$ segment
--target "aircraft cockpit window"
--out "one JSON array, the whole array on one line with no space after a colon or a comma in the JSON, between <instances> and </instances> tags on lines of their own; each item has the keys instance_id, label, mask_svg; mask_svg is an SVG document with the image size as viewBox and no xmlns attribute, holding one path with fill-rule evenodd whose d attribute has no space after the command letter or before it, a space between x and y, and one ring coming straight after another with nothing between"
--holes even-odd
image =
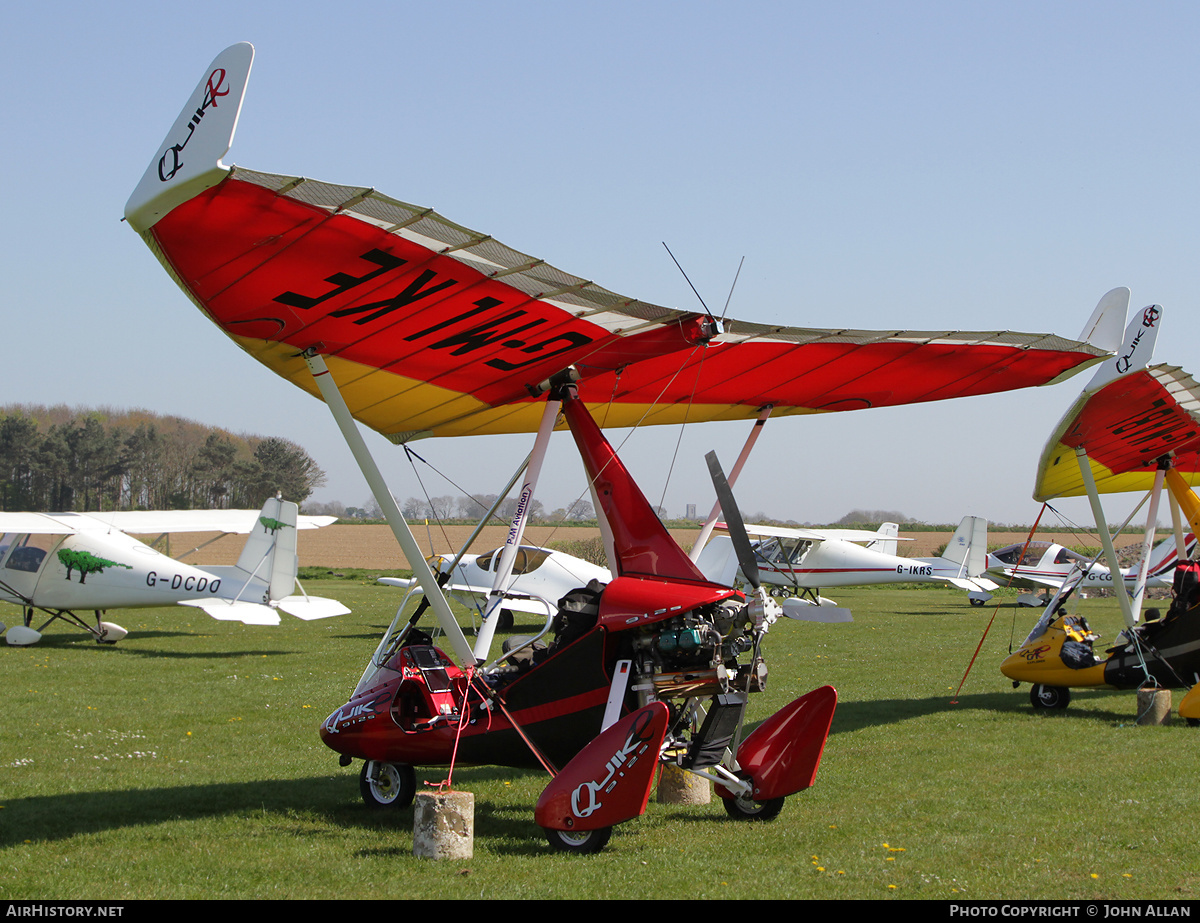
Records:
<instances>
[{"instance_id":1,"label":"aircraft cockpit window","mask_svg":"<svg viewBox=\"0 0 1200 923\"><path fill-rule=\"evenodd\" d=\"M800 563L812 545L811 541L799 539L782 542L783 551L785 555L786 561L795 564Z\"/></svg>"},{"instance_id":2,"label":"aircraft cockpit window","mask_svg":"<svg viewBox=\"0 0 1200 923\"><path fill-rule=\"evenodd\" d=\"M551 553L543 549L531 546L520 546L514 559L513 574L518 576L538 569ZM498 548L478 557L476 562L477 566L484 571L493 571L498 568L503 548Z\"/></svg>"},{"instance_id":3,"label":"aircraft cockpit window","mask_svg":"<svg viewBox=\"0 0 1200 923\"><path fill-rule=\"evenodd\" d=\"M1031 566L1037 563L1048 548L1048 544L1044 542L1032 542L1027 545L1023 543L1014 544L998 550L994 553L995 558L1008 565L1015 566L1022 560L1022 554L1024 550L1023 566Z\"/></svg>"},{"instance_id":4,"label":"aircraft cockpit window","mask_svg":"<svg viewBox=\"0 0 1200 923\"><path fill-rule=\"evenodd\" d=\"M551 553L541 548L522 546L517 553L514 564L513 573L517 575L525 574L533 571L542 565Z\"/></svg>"},{"instance_id":5,"label":"aircraft cockpit window","mask_svg":"<svg viewBox=\"0 0 1200 923\"><path fill-rule=\"evenodd\" d=\"M784 563L786 559L777 539L772 538L761 541L758 545L756 550L759 557L764 561L770 563Z\"/></svg>"},{"instance_id":6,"label":"aircraft cockpit window","mask_svg":"<svg viewBox=\"0 0 1200 923\"><path fill-rule=\"evenodd\" d=\"M1054 563L1059 564L1082 563L1086 563L1087 559L1081 555L1062 547L1055 558Z\"/></svg>"},{"instance_id":7,"label":"aircraft cockpit window","mask_svg":"<svg viewBox=\"0 0 1200 923\"><path fill-rule=\"evenodd\" d=\"M28 535L20 538L8 556L5 567L12 570L36 573L41 567L47 553L49 546L57 537L52 535Z\"/></svg>"}]
</instances>

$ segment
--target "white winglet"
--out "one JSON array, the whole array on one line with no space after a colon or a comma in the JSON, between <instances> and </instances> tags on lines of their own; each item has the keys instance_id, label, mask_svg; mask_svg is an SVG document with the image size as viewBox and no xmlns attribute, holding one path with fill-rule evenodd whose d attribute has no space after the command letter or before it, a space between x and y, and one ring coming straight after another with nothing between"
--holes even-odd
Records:
<instances>
[{"instance_id":1,"label":"white winglet","mask_svg":"<svg viewBox=\"0 0 1200 923\"><path fill-rule=\"evenodd\" d=\"M1084 391L1084 395L1094 393L1112 381L1122 376L1146 368L1152 357L1163 310L1160 305L1151 305L1133 314L1130 319L1120 346L1116 349L1116 355L1102 362Z\"/></svg>"},{"instance_id":2,"label":"white winglet","mask_svg":"<svg viewBox=\"0 0 1200 923\"><path fill-rule=\"evenodd\" d=\"M1096 308L1081 332L1079 339L1108 352L1116 353L1122 342L1122 334L1125 326L1131 292L1127 287L1117 287L1106 293L1099 301Z\"/></svg>"},{"instance_id":3,"label":"white winglet","mask_svg":"<svg viewBox=\"0 0 1200 923\"><path fill-rule=\"evenodd\" d=\"M240 42L224 50L211 63L125 206L125 216L130 225L141 234L175 207L222 181L230 170L220 162L232 143L254 55L253 45Z\"/></svg>"}]
</instances>

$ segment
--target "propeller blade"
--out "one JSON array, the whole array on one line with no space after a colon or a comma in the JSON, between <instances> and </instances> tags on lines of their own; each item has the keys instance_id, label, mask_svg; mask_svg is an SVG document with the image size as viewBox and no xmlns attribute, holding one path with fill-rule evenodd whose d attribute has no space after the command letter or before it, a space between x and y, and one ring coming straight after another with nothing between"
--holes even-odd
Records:
<instances>
[{"instance_id":1,"label":"propeller blade","mask_svg":"<svg viewBox=\"0 0 1200 923\"><path fill-rule=\"evenodd\" d=\"M755 555L738 508L730 487L714 451L706 454L706 460L727 527L729 536L734 546L742 572L756 592L760 586L760 574Z\"/></svg>"}]
</instances>

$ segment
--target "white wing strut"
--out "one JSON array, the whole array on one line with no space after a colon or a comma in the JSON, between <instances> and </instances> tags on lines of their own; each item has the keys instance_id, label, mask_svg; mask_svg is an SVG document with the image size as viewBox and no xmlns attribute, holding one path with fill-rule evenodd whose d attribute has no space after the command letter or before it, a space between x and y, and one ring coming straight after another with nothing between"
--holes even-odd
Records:
<instances>
[{"instance_id":1,"label":"white wing strut","mask_svg":"<svg viewBox=\"0 0 1200 923\"><path fill-rule=\"evenodd\" d=\"M503 594L508 586L517 552L521 543L529 511L550 436L552 432L562 403L556 400L547 400L533 449L526 467L526 476L500 559L474 649L475 659L480 662L487 661L503 599Z\"/></svg>"},{"instance_id":2,"label":"white wing strut","mask_svg":"<svg viewBox=\"0 0 1200 923\"><path fill-rule=\"evenodd\" d=\"M1113 580L1113 591L1118 600L1127 627L1132 629L1136 622L1130 598L1121 575L1119 563L1104 514L1085 448L1081 446L1075 449L1078 465L1089 499L1093 515Z\"/></svg>"},{"instance_id":3,"label":"white wing strut","mask_svg":"<svg viewBox=\"0 0 1200 923\"><path fill-rule=\"evenodd\" d=\"M770 403L762 408L737 460L732 468L727 481L731 488L735 485L743 466L762 431L763 427L773 408ZM693 563L697 563L702 550L710 538L721 512L719 499L714 505L711 512L693 546L689 556Z\"/></svg>"},{"instance_id":4,"label":"white wing strut","mask_svg":"<svg viewBox=\"0 0 1200 923\"><path fill-rule=\"evenodd\" d=\"M383 512L442 628L450 642L461 664L465 666L473 665L475 660L471 647L455 618L432 572L370 453L322 357L312 350L306 350L304 357L310 372Z\"/></svg>"},{"instance_id":5,"label":"white wing strut","mask_svg":"<svg viewBox=\"0 0 1200 923\"><path fill-rule=\"evenodd\" d=\"M1165 476L1165 469L1161 464L1156 472L1149 506L1141 553L1141 559L1133 596L1132 609L1135 619L1140 619L1146 583L1150 567L1151 551L1155 539L1159 504Z\"/></svg>"}]
</instances>

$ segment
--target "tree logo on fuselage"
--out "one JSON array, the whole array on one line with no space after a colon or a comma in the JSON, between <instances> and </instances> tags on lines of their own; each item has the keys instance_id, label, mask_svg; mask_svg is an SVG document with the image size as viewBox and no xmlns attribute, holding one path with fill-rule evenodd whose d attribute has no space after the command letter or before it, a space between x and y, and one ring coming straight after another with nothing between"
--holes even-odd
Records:
<instances>
[{"instance_id":1,"label":"tree logo on fuselage","mask_svg":"<svg viewBox=\"0 0 1200 923\"><path fill-rule=\"evenodd\" d=\"M71 580L72 571L78 571L80 584L85 584L87 574L100 573L110 567L122 567L132 570L132 566L100 557L84 550L72 549L60 549L57 554L60 561L66 568L66 579Z\"/></svg>"}]
</instances>

